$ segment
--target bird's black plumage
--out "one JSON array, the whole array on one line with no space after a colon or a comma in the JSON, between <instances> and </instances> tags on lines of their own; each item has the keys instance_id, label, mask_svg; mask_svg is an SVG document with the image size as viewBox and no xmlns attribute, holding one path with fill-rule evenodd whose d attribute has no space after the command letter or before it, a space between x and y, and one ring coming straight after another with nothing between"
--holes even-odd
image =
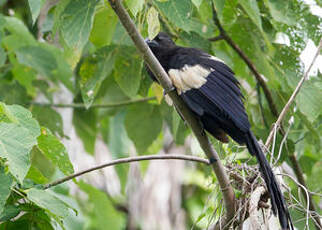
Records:
<instances>
[{"instance_id":1,"label":"bird's black plumage","mask_svg":"<svg viewBox=\"0 0 322 230\"><path fill-rule=\"evenodd\" d=\"M238 80L234 76L233 71L222 61L198 49L176 46L175 44L167 34L161 32L155 39L146 41L152 51L171 79L179 95L200 121L205 129L216 138L223 142L228 142L227 134L239 144L246 144L250 153L256 157L259 163L260 169L271 197L272 209L275 215L278 214L280 223L283 230L293 229L293 227L290 216L281 191L270 166L263 153L254 135L250 129L250 124L242 101L243 97L240 89ZM148 69L149 74L153 80L157 81L152 72Z\"/></svg>"}]
</instances>

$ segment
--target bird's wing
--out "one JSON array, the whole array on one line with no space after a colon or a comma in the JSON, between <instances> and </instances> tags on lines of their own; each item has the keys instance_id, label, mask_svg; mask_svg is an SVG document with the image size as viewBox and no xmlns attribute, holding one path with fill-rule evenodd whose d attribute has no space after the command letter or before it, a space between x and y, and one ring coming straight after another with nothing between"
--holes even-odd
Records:
<instances>
[{"instance_id":1,"label":"bird's wing","mask_svg":"<svg viewBox=\"0 0 322 230\"><path fill-rule=\"evenodd\" d=\"M194 50L197 53L192 53L188 51L182 53L178 52L171 60L168 72L170 77L178 92L191 110L201 116L205 113L209 116L210 115L224 126L231 126L232 124L242 132L247 132L250 127L247 114L246 114L242 100L242 95L239 86L239 84L230 68L221 61L203 52ZM229 135L231 135L230 130L227 130Z\"/></svg>"}]
</instances>

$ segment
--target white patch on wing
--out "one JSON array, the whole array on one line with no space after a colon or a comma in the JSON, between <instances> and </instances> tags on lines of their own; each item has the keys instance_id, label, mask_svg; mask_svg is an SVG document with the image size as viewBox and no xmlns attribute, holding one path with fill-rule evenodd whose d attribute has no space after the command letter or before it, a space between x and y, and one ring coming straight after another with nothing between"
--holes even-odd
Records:
<instances>
[{"instance_id":1,"label":"white patch on wing","mask_svg":"<svg viewBox=\"0 0 322 230\"><path fill-rule=\"evenodd\" d=\"M179 95L193 88L199 88L204 84L207 82L206 77L213 71L203 68L203 67L199 65L191 66L186 65L181 69L170 69L168 73L170 78L171 79L173 84L176 88Z\"/></svg>"},{"instance_id":2,"label":"white patch on wing","mask_svg":"<svg viewBox=\"0 0 322 230\"><path fill-rule=\"evenodd\" d=\"M222 60L214 56L211 56L211 54L209 58L219 62L221 62L225 64L226 63Z\"/></svg>"},{"instance_id":3,"label":"white patch on wing","mask_svg":"<svg viewBox=\"0 0 322 230\"><path fill-rule=\"evenodd\" d=\"M166 103L170 106L174 105L173 104L173 102L171 98L167 95L164 96Z\"/></svg>"}]
</instances>

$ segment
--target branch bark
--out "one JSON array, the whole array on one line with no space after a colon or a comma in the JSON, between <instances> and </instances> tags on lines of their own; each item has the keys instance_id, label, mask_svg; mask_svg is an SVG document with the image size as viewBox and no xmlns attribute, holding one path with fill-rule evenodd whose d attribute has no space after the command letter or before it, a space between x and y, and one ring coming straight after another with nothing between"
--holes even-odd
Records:
<instances>
[{"instance_id":1,"label":"branch bark","mask_svg":"<svg viewBox=\"0 0 322 230\"><path fill-rule=\"evenodd\" d=\"M150 68L162 86L171 98L177 108L191 127L193 132L198 140L201 147L212 164L211 164L216 175L223 194L224 202L227 211L224 219L229 222L234 216L236 211L235 196L224 167L221 162L216 151L215 151L200 124L175 91L169 78L164 70L149 48L144 41L142 37L137 30L129 15L122 5L121 0L108 0L111 6L119 18L124 27L147 64Z\"/></svg>"},{"instance_id":2,"label":"branch bark","mask_svg":"<svg viewBox=\"0 0 322 230\"><path fill-rule=\"evenodd\" d=\"M96 104L91 105L90 109L91 108L105 108L118 107L125 106L137 103L145 102L149 101L154 100L157 98L155 97L145 97L147 98L134 99L126 101L114 103ZM67 108L86 108L84 104L82 103L65 104L59 103L60 104L48 103L44 103L32 102L31 105L34 105L46 107Z\"/></svg>"},{"instance_id":3,"label":"branch bark","mask_svg":"<svg viewBox=\"0 0 322 230\"><path fill-rule=\"evenodd\" d=\"M128 163L147 160L181 160L192 161L210 165L210 164L209 160L202 158L193 156L181 155L172 155L168 154L170 155L149 155L133 157L123 158L117 159L104 164L100 165L78 172L57 180L44 186L44 190L49 188L63 183L70 180L88 173L94 171L107 167L119 164Z\"/></svg>"}]
</instances>

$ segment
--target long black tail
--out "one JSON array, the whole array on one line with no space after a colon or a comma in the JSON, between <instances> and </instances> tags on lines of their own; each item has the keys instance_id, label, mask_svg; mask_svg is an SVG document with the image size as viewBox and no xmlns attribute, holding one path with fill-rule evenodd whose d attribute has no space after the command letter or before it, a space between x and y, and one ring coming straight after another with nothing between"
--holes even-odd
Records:
<instances>
[{"instance_id":1,"label":"long black tail","mask_svg":"<svg viewBox=\"0 0 322 230\"><path fill-rule=\"evenodd\" d=\"M264 179L271 198L272 209L275 216L278 214L280 224L283 230L287 230L294 229L289 212L288 211L283 195L276 180L273 172L269 164L258 143L253 133L250 130L246 135L246 144L249 151L252 155L256 156L258 162L260 166L260 170Z\"/></svg>"}]
</instances>

